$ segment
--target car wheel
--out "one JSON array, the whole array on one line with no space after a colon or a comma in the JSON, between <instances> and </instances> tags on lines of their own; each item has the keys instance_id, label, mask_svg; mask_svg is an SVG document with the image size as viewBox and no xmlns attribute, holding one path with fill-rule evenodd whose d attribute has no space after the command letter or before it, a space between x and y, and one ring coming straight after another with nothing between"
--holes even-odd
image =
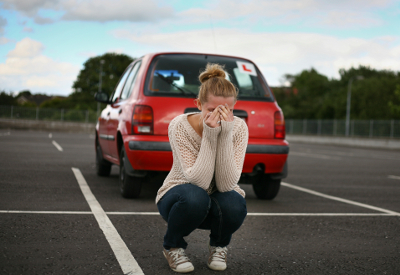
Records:
<instances>
[{"instance_id":1,"label":"car wheel","mask_svg":"<svg viewBox=\"0 0 400 275\"><path fill-rule=\"evenodd\" d=\"M281 179L270 179L267 174L266 176L265 174L261 176L260 175L259 179L254 182L253 183L253 189L258 199L269 200L270 200L274 199L277 195L279 191L281 183Z\"/></svg>"},{"instance_id":2,"label":"car wheel","mask_svg":"<svg viewBox=\"0 0 400 275\"><path fill-rule=\"evenodd\" d=\"M120 155L120 172L119 177L120 191L122 196L126 198L136 198L140 195L142 184L142 180L143 178L138 177L134 177L127 174L125 168L125 161L129 161L126 156L125 149L122 145L122 147Z\"/></svg>"},{"instance_id":3,"label":"car wheel","mask_svg":"<svg viewBox=\"0 0 400 275\"><path fill-rule=\"evenodd\" d=\"M102 151L99 143L97 141L96 146L96 171L97 175L106 177L110 175L111 169L111 163L107 161L103 158Z\"/></svg>"}]
</instances>

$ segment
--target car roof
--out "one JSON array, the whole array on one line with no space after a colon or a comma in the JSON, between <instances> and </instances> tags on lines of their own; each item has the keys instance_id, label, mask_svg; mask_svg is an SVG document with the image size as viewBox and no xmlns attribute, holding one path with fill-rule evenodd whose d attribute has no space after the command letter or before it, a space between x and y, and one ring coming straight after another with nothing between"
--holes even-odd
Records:
<instances>
[{"instance_id":1,"label":"car roof","mask_svg":"<svg viewBox=\"0 0 400 275\"><path fill-rule=\"evenodd\" d=\"M146 54L140 58L149 58L149 60L152 60L155 56L162 55L181 54L203 55L217 56L233 58L240 59L248 61L252 63L255 63L249 59L243 57L228 55L212 53L208 53L192 52L181 52L175 51L177 52L155 52Z\"/></svg>"}]
</instances>

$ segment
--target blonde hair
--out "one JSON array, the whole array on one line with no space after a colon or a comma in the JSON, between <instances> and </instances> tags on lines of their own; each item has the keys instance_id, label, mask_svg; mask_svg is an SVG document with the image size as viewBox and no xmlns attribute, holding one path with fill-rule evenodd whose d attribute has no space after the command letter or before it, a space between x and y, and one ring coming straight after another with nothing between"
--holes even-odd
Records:
<instances>
[{"instance_id":1,"label":"blonde hair","mask_svg":"<svg viewBox=\"0 0 400 275\"><path fill-rule=\"evenodd\" d=\"M238 93L237 89L230 81L225 78L226 74L224 70L224 66L218 64L214 64L208 63L204 71L200 73L199 78L201 85L199 91L198 98L202 104L208 101L208 95L211 94L215 96L230 97L234 97L236 102Z\"/></svg>"}]
</instances>

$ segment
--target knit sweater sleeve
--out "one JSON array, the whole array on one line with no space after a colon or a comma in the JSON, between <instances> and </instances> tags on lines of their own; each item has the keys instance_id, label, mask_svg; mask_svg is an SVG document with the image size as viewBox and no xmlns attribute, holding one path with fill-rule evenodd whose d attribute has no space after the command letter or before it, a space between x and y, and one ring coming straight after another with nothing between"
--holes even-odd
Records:
<instances>
[{"instance_id":1,"label":"knit sweater sleeve","mask_svg":"<svg viewBox=\"0 0 400 275\"><path fill-rule=\"evenodd\" d=\"M206 190L209 186L213 176L215 164L217 141L218 136L221 131L221 127L213 128L208 127L203 121L203 135L199 152L195 149L190 141L191 138L189 132L187 131L182 123L178 123L169 130L169 137L175 161L179 164L180 169L187 181L187 182L198 186Z\"/></svg>"},{"instance_id":2,"label":"knit sweater sleeve","mask_svg":"<svg viewBox=\"0 0 400 275\"><path fill-rule=\"evenodd\" d=\"M237 185L241 175L246 151L248 140L248 129L246 123L240 118L239 125L235 126L235 121L229 122L222 121L222 131L218 138L215 175L217 189L221 192L233 191Z\"/></svg>"}]
</instances>

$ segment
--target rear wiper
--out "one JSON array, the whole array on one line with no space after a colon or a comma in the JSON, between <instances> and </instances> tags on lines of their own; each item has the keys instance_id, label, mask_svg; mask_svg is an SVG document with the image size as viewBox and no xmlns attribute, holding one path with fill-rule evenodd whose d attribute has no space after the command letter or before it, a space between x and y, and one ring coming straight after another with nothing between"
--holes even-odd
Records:
<instances>
[{"instance_id":1,"label":"rear wiper","mask_svg":"<svg viewBox=\"0 0 400 275\"><path fill-rule=\"evenodd\" d=\"M173 80L167 78L161 74L157 72L158 77L170 85L176 88L180 91L181 91L182 94L186 94L188 93L197 97L197 94L193 93L193 92L188 90L184 90L184 89L176 85L173 81Z\"/></svg>"}]
</instances>

